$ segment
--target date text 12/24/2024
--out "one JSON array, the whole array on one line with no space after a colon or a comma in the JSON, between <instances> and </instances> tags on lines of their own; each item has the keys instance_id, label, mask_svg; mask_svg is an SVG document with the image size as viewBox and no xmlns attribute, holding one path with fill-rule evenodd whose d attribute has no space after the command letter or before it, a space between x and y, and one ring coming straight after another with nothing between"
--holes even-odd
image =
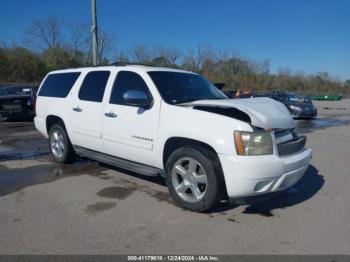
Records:
<instances>
[{"instance_id":1,"label":"date text 12/24/2024","mask_svg":"<svg viewBox=\"0 0 350 262\"><path fill-rule=\"evenodd\" d=\"M190 256L172 255L168 255L164 256L160 255L150 256L152 255L144 256L140 255L142 256L128 256L127 259L129 261L219 261L220 259L216 256L201 255L195 256Z\"/></svg>"}]
</instances>

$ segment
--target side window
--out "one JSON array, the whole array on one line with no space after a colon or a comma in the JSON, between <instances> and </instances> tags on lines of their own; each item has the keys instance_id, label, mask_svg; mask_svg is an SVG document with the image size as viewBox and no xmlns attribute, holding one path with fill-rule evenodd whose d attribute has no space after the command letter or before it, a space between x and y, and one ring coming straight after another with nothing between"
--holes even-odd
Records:
<instances>
[{"instance_id":1,"label":"side window","mask_svg":"<svg viewBox=\"0 0 350 262\"><path fill-rule=\"evenodd\" d=\"M67 97L68 94L73 86L80 75L80 72L74 72L72 73L57 73L48 75L45 81L40 89L38 96L51 97L63 98Z\"/></svg>"},{"instance_id":2,"label":"side window","mask_svg":"<svg viewBox=\"0 0 350 262\"><path fill-rule=\"evenodd\" d=\"M147 86L147 85L141 76L136 73L129 71L120 71L117 75L117 77L114 83L112 91L110 100L110 104L115 104L126 105L125 101L124 103L123 95L126 91L131 90L142 91L146 94L149 99L151 99L151 95Z\"/></svg>"},{"instance_id":3,"label":"side window","mask_svg":"<svg viewBox=\"0 0 350 262\"><path fill-rule=\"evenodd\" d=\"M86 76L80 88L79 95L80 96L78 96L80 100L96 102L102 102L103 97L105 89L110 73L109 71L92 71L94 72L89 72Z\"/></svg>"}]
</instances>

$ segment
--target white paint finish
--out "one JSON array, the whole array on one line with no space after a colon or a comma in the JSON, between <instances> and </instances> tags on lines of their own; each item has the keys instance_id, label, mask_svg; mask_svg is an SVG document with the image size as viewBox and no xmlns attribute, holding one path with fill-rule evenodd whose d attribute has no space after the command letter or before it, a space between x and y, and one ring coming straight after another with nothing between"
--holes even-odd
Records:
<instances>
[{"instance_id":1,"label":"white paint finish","mask_svg":"<svg viewBox=\"0 0 350 262\"><path fill-rule=\"evenodd\" d=\"M73 90L74 96L73 103L71 107L70 116L71 114L72 131L74 138L75 144L84 147L97 151L103 152L102 128L103 112L104 105L105 99L107 102L107 97L104 95L102 102L96 102L86 101L80 100L78 96L81 84L83 80L88 73L92 71L107 71L112 72L109 70L103 69L95 69L93 70L86 71L80 79L81 82L79 86ZM106 88L113 84L113 77L110 75L108 80L106 84ZM80 108L81 112L74 111L73 108Z\"/></svg>"},{"instance_id":2,"label":"white paint finish","mask_svg":"<svg viewBox=\"0 0 350 262\"><path fill-rule=\"evenodd\" d=\"M112 91L112 85L106 92L106 97L107 97L104 108L104 113L112 112L118 116L115 117L108 117L104 115L103 120L103 139L104 151L105 153L152 166L156 166L156 161L159 157L159 152L154 152L154 144L158 142L159 117L160 111L160 97L155 88L151 80L146 73L141 71L137 70L130 70L140 75L145 81L152 95L153 99L152 107L148 109L144 109L132 106L110 104L109 101L110 95ZM125 71L123 67L120 71ZM117 77L118 71L114 77Z\"/></svg>"},{"instance_id":3,"label":"white paint finish","mask_svg":"<svg viewBox=\"0 0 350 262\"><path fill-rule=\"evenodd\" d=\"M69 137L74 145L78 145L122 158L156 167L163 168L163 151L166 141L173 137L180 137L192 139L205 143L214 149L218 153L224 173L227 189L231 197L245 196L255 194L253 190L256 182L268 177L274 179L274 184L288 174L288 178L294 173L300 178L310 160L311 149L282 159L276 155L262 156L236 156L233 134L234 130L253 131L252 125L242 121L212 113L193 109L193 105L222 106L236 108L246 113L250 116L253 125L264 128L289 128L294 127L294 122L286 108L281 104L270 99L262 98L228 100L208 100L189 103L184 106L169 105L163 101L147 72L151 70L185 72L180 70L139 66L125 66L121 67L111 66L109 67L87 68L68 70L62 70L57 72L74 72L78 71L82 73L66 99L38 97L37 104L37 117L35 121L38 130L45 135L44 124L48 115L57 115L64 120ZM109 99L116 74L121 70L132 71L141 75L149 88L154 100L153 106L146 110L130 106L116 105L109 105ZM111 74L104 94L103 103L85 102L78 99L79 88L85 75L92 70L110 70ZM109 118L104 115L109 112L114 112L118 117ZM83 111L79 113L73 111L72 107L80 106Z\"/></svg>"},{"instance_id":4,"label":"white paint finish","mask_svg":"<svg viewBox=\"0 0 350 262\"><path fill-rule=\"evenodd\" d=\"M283 104L272 99L263 97L257 97L259 98L237 99L209 100L205 100L197 101L190 103L185 104L189 106L201 105L214 106L230 107L238 109L244 112L249 115L251 119L252 125L263 128L291 128L295 127L295 125L292 116Z\"/></svg>"},{"instance_id":5,"label":"white paint finish","mask_svg":"<svg viewBox=\"0 0 350 262\"><path fill-rule=\"evenodd\" d=\"M229 197L234 198L258 195L260 194L278 191L280 189L278 185L280 185L285 176L294 176L297 178L292 185L291 183L288 187L292 186L303 176L310 161L312 153L310 149L304 149L302 152L286 157L281 158L275 155L265 156L238 156L219 154L219 156L224 173L227 191ZM272 187L268 188L263 192L255 192L254 188L257 183L261 181L271 180L273 181Z\"/></svg>"}]
</instances>

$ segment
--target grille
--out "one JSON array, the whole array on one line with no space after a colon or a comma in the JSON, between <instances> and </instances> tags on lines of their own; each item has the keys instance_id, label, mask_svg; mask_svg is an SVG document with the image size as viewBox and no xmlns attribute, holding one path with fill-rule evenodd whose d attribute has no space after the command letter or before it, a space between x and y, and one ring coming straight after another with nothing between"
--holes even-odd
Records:
<instances>
[{"instance_id":1,"label":"grille","mask_svg":"<svg viewBox=\"0 0 350 262\"><path fill-rule=\"evenodd\" d=\"M22 109L22 105L20 104L3 104L3 108L6 110L14 110L18 111L16 110L20 111Z\"/></svg>"},{"instance_id":2,"label":"grille","mask_svg":"<svg viewBox=\"0 0 350 262\"><path fill-rule=\"evenodd\" d=\"M275 129L274 131L275 137L278 137L276 138L281 137L287 135L288 135L294 131L294 129Z\"/></svg>"},{"instance_id":3,"label":"grille","mask_svg":"<svg viewBox=\"0 0 350 262\"><path fill-rule=\"evenodd\" d=\"M293 154L298 152L303 149L306 143L306 136L301 136L293 140L283 143L277 145L279 155L283 156Z\"/></svg>"}]
</instances>

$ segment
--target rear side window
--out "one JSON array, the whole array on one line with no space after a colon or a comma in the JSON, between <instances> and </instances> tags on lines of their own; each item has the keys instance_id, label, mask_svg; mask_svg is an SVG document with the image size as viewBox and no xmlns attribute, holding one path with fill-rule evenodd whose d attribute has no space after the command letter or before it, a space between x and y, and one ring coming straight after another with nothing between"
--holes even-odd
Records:
<instances>
[{"instance_id":1,"label":"rear side window","mask_svg":"<svg viewBox=\"0 0 350 262\"><path fill-rule=\"evenodd\" d=\"M129 90L133 90L142 91L146 93L149 99L151 99L151 95L147 86L147 85L141 76L136 73L128 71L120 71L117 75L116 81L114 83L112 91L110 100L110 104L118 104L123 105L125 104L124 100L122 96L125 92Z\"/></svg>"},{"instance_id":2,"label":"rear side window","mask_svg":"<svg viewBox=\"0 0 350 262\"><path fill-rule=\"evenodd\" d=\"M89 72L86 76L81 86L79 93L79 99L82 100L96 102L102 102L103 97L105 89L110 73L109 71L95 71L93 72Z\"/></svg>"},{"instance_id":3,"label":"rear side window","mask_svg":"<svg viewBox=\"0 0 350 262\"><path fill-rule=\"evenodd\" d=\"M73 86L80 75L80 72L75 72L71 73L60 73L52 74L48 75L40 89L38 96L51 97L65 98L68 94Z\"/></svg>"}]
</instances>

